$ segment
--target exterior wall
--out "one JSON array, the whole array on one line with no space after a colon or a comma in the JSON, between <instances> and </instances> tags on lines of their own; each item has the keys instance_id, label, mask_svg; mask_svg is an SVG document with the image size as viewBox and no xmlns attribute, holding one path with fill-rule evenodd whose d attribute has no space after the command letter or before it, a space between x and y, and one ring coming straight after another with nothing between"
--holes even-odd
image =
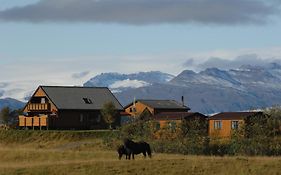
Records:
<instances>
[{"instance_id":1,"label":"exterior wall","mask_svg":"<svg viewBox=\"0 0 281 175\"><path fill-rule=\"evenodd\" d=\"M180 120L160 120L158 121L160 125L160 128L164 128L169 126L169 123L174 123L172 122L176 123L176 126L181 126L179 125L183 122Z\"/></svg>"},{"instance_id":2,"label":"exterior wall","mask_svg":"<svg viewBox=\"0 0 281 175\"><path fill-rule=\"evenodd\" d=\"M137 103L136 101L135 106L136 111L134 112L130 112L130 108L133 108L133 104L129 106L125 109L125 112L131 115L132 116L138 116L147 108L154 116L154 109L150 107L145 105L145 104L138 102Z\"/></svg>"},{"instance_id":3,"label":"exterior wall","mask_svg":"<svg viewBox=\"0 0 281 175\"><path fill-rule=\"evenodd\" d=\"M58 111L56 107L47 96L44 91L43 91L41 87L40 86L31 98L34 97L45 97L47 100L48 98L48 100L50 104L50 111L48 112L54 111ZM38 112L34 111L30 112L27 107L27 105L31 104L31 102L29 101L23 111L26 112L28 112L32 115L36 115L40 114L39 110Z\"/></svg>"},{"instance_id":4,"label":"exterior wall","mask_svg":"<svg viewBox=\"0 0 281 175\"><path fill-rule=\"evenodd\" d=\"M59 112L57 117L50 117L49 120L49 128L54 129L108 129L108 124L105 123L100 113L100 111L96 111L78 110L63 110ZM119 117L118 115L116 120L112 125L112 127L120 126L120 116Z\"/></svg>"},{"instance_id":5,"label":"exterior wall","mask_svg":"<svg viewBox=\"0 0 281 175\"><path fill-rule=\"evenodd\" d=\"M239 125L238 123L239 128L244 122L244 121L240 119L234 120L236 119L230 120L221 120L217 119L215 120L209 120L209 136L214 137L230 137L232 133L231 122L234 121L238 121ZM215 121L221 121L222 123L221 129L215 129L214 126Z\"/></svg>"}]
</instances>

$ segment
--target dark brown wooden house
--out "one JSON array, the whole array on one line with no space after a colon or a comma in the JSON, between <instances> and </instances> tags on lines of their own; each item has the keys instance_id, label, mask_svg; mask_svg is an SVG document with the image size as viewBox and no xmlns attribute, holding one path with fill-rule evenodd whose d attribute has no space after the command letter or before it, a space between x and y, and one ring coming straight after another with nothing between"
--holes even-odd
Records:
<instances>
[{"instance_id":1,"label":"dark brown wooden house","mask_svg":"<svg viewBox=\"0 0 281 175\"><path fill-rule=\"evenodd\" d=\"M26 105L23 111L27 114L24 116L19 116L19 127L30 127L34 128L38 127L41 129L42 127L46 128L55 129L104 129L108 128L101 115L101 110L104 104L108 102L112 102L115 106L118 114L123 111L123 107L111 92L108 88L98 87L79 87L57 86L39 86ZM117 118L113 126L120 126L120 115L117 115Z\"/></svg>"}]
</instances>

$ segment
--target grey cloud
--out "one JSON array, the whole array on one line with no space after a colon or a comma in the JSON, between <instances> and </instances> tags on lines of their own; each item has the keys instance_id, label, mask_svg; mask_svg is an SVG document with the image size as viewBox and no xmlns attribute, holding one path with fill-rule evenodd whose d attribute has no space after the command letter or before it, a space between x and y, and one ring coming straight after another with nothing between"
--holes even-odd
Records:
<instances>
[{"instance_id":1,"label":"grey cloud","mask_svg":"<svg viewBox=\"0 0 281 175\"><path fill-rule=\"evenodd\" d=\"M194 65L194 59L192 58L190 58L186 60L183 64L184 67L190 67Z\"/></svg>"},{"instance_id":2,"label":"grey cloud","mask_svg":"<svg viewBox=\"0 0 281 175\"><path fill-rule=\"evenodd\" d=\"M91 72L89 71L83 71L85 72L75 73L72 75L72 78L77 79L82 78L86 76Z\"/></svg>"},{"instance_id":3,"label":"grey cloud","mask_svg":"<svg viewBox=\"0 0 281 175\"><path fill-rule=\"evenodd\" d=\"M179 0L81 0L42 0L36 3L22 7L16 7L9 9L0 12L0 19L7 21L20 21L36 23L45 22L82 22L105 23L114 23L136 25L156 24L175 23L181 24L186 23L211 24L233 25L236 24L260 24L265 23L269 20L271 16L276 15L280 11L278 2L274 0L262 1L264 0Z\"/></svg>"},{"instance_id":4,"label":"grey cloud","mask_svg":"<svg viewBox=\"0 0 281 175\"><path fill-rule=\"evenodd\" d=\"M273 58L262 59L255 54L250 54L246 55L243 55L239 56L232 60L227 60L222 58L212 57L207 60L204 62L198 65L197 64L197 68L202 69L210 68L214 67L227 70L230 69L235 69L240 67L243 65L263 66L267 65L272 62L280 63L280 60Z\"/></svg>"}]
</instances>

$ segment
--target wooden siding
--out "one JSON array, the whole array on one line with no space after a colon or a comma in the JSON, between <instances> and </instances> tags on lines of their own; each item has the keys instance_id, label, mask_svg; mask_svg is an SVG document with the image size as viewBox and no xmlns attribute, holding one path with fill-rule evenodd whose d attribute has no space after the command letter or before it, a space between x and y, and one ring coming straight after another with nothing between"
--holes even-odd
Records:
<instances>
[{"instance_id":1,"label":"wooden siding","mask_svg":"<svg viewBox=\"0 0 281 175\"><path fill-rule=\"evenodd\" d=\"M135 112L131 112L130 109L131 108L135 107L134 106L133 104L129 106L125 109L125 112L131 115L132 116L138 116L147 108L151 113L152 114L154 115L154 109L140 102L136 102L135 105L136 112L135 110Z\"/></svg>"},{"instance_id":2,"label":"wooden siding","mask_svg":"<svg viewBox=\"0 0 281 175\"><path fill-rule=\"evenodd\" d=\"M43 115L43 116L25 117L27 116L19 116L19 126L22 127L40 127L42 126L47 127L48 123L48 117L47 115Z\"/></svg>"},{"instance_id":3,"label":"wooden siding","mask_svg":"<svg viewBox=\"0 0 281 175\"><path fill-rule=\"evenodd\" d=\"M60 110L57 117L50 117L49 122L49 128L52 129L108 129L108 124L105 123L99 110ZM120 126L120 116L118 115L115 122L112 125L113 127Z\"/></svg>"},{"instance_id":4,"label":"wooden siding","mask_svg":"<svg viewBox=\"0 0 281 175\"><path fill-rule=\"evenodd\" d=\"M230 137L232 133L233 129L231 128L232 122L233 121L238 121L239 125L238 124L239 128L244 122L244 121L240 119L241 120L234 120L236 119L230 120L221 120L215 119L217 120L209 120L209 136L214 137L222 137L220 138L226 137ZM214 125L215 121L221 121L221 129L215 129Z\"/></svg>"}]
</instances>

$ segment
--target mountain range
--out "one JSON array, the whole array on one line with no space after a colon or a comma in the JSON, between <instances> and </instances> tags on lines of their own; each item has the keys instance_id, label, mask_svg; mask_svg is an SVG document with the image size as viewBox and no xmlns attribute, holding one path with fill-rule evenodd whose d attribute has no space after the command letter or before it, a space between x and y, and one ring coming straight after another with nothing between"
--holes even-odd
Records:
<instances>
[{"instance_id":1,"label":"mountain range","mask_svg":"<svg viewBox=\"0 0 281 175\"><path fill-rule=\"evenodd\" d=\"M142 72L131 74L109 73L103 73L92 78L82 85L86 87L109 87L121 103L124 106L133 101L134 98L139 99L171 99L180 101L182 96L184 96L184 103L192 109L190 110L201 112L207 114L225 111L240 111L252 109L258 109L281 104L281 65L275 63L272 63L262 66L243 65L237 69L224 70L216 68L208 68L199 72L195 72L191 70L185 70L176 76L158 71ZM14 107L23 106L23 103L10 98L0 99L0 108L6 105ZM21 99L26 98L26 94L31 94L30 89L26 89L24 93L20 92L25 95ZM0 85L0 95L4 93Z\"/></svg>"},{"instance_id":2,"label":"mountain range","mask_svg":"<svg viewBox=\"0 0 281 175\"><path fill-rule=\"evenodd\" d=\"M192 111L198 111L204 113L214 113L224 111L240 111L261 108L281 104L281 65L275 63L271 63L263 66L258 66L244 65L237 69L223 70L216 68L208 68L205 70L199 72L195 72L191 70L185 70L176 76L159 72L154 72L138 73L143 76L138 76L138 74L132 74L135 76L115 73L104 73L93 78L84 84L84 86L106 86L113 90L116 96L123 105L130 103L134 98L141 99L172 99L180 101L182 96L184 96L185 104L190 107ZM121 82L141 82L142 86L116 86ZM122 77L122 79L116 78L117 77Z\"/></svg>"}]
</instances>

